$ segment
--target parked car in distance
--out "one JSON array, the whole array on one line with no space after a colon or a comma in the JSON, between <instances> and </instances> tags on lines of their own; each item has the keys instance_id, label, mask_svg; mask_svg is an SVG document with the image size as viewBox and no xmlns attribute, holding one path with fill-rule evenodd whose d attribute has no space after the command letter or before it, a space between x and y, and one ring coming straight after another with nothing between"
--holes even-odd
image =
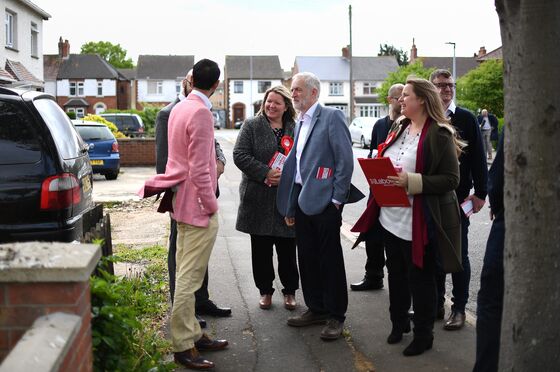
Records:
<instances>
[{"instance_id":1,"label":"parked car in distance","mask_svg":"<svg viewBox=\"0 0 560 372\"><path fill-rule=\"evenodd\" d=\"M89 231L88 223L94 206L92 195L92 170L88 156L87 147L74 128L70 120L51 95L35 91L26 91L0 87L0 242L23 241L78 241L82 238L84 231Z\"/></svg>"},{"instance_id":2,"label":"parked car in distance","mask_svg":"<svg viewBox=\"0 0 560 372\"><path fill-rule=\"evenodd\" d=\"M359 143L361 148L369 148L371 141L371 136L373 128L375 123L379 118L373 117L356 117L349 126L349 130L351 135L352 143Z\"/></svg>"},{"instance_id":3,"label":"parked car in distance","mask_svg":"<svg viewBox=\"0 0 560 372\"><path fill-rule=\"evenodd\" d=\"M144 126L143 122L141 118L138 114L124 113L102 113L98 115L109 121L116 125L120 132L129 137L144 137Z\"/></svg>"},{"instance_id":4,"label":"parked car in distance","mask_svg":"<svg viewBox=\"0 0 560 372\"><path fill-rule=\"evenodd\" d=\"M118 143L114 136L107 126L101 123L79 120L71 120L83 140L88 144L88 151L91 165L94 173L98 173L104 175L107 180L113 180L117 179L120 169L120 157Z\"/></svg>"},{"instance_id":5,"label":"parked car in distance","mask_svg":"<svg viewBox=\"0 0 560 372\"><path fill-rule=\"evenodd\" d=\"M214 111L212 111L212 113L214 120L214 128L219 130L221 128L220 123L220 118L218 113Z\"/></svg>"},{"instance_id":6,"label":"parked car in distance","mask_svg":"<svg viewBox=\"0 0 560 372\"><path fill-rule=\"evenodd\" d=\"M242 126L244 122L243 120L237 120L234 124L234 128L236 129L240 129Z\"/></svg>"}]
</instances>

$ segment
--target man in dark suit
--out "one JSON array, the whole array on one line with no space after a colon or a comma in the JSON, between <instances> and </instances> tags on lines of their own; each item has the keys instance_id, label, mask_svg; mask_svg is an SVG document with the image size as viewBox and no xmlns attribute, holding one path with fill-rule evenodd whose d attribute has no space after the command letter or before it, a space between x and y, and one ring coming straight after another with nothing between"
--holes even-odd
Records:
<instances>
[{"instance_id":1,"label":"man in dark suit","mask_svg":"<svg viewBox=\"0 0 560 372\"><path fill-rule=\"evenodd\" d=\"M484 141L483 142L485 146L485 153L488 153L488 159L492 159L492 148L491 141L498 141L498 121L495 115L491 114L486 109L482 109L481 114L477 117L477 121L482 132Z\"/></svg>"},{"instance_id":2,"label":"man in dark suit","mask_svg":"<svg viewBox=\"0 0 560 372\"><path fill-rule=\"evenodd\" d=\"M156 172L159 174L164 174L168 156L168 125L169 117L173 108L191 92L192 88L192 70L190 70L182 81L182 90L179 96L175 100L159 111L156 117L155 140L156 138ZM231 316L231 309L218 307L214 302L209 299L208 284L208 271L207 269L201 288L195 292L195 306L196 316L202 328L206 327L206 321L199 316L201 315L223 316ZM171 218L169 242L168 261L169 283L171 301L173 302L175 287L176 259L175 258L177 246L177 225L175 220ZM223 173L226 160L219 143L215 140L215 146L217 161L217 166L218 178ZM219 190L217 190L217 197L219 194Z\"/></svg>"},{"instance_id":3,"label":"man in dark suit","mask_svg":"<svg viewBox=\"0 0 560 372\"><path fill-rule=\"evenodd\" d=\"M277 208L290 227L295 224L300 274L304 298L308 310L300 316L289 318L287 324L296 327L327 323L321 333L322 340L334 340L341 336L348 303L346 277L340 237L343 204L347 202L353 168L352 142L343 112L336 109L321 106L318 102L320 91L320 81L315 75L306 72L296 74L293 78L291 88L293 103L299 115L294 134L295 143L285 163L277 193Z\"/></svg>"},{"instance_id":4,"label":"man in dark suit","mask_svg":"<svg viewBox=\"0 0 560 372\"><path fill-rule=\"evenodd\" d=\"M384 268L385 262L383 238L377 222L373 229L367 232L365 238L365 243L367 259L365 267L365 275L361 281L350 285L351 289L355 291L359 291L379 289L383 289ZM376 121L372 130L370 149L368 159L374 156L373 151L377 149L379 144L384 142L393 123L400 115L401 107L399 101L404 85L402 84L395 84L389 88L387 99L389 103L389 115ZM370 190L370 198L373 197Z\"/></svg>"},{"instance_id":5,"label":"man in dark suit","mask_svg":"<svg viewBox=\"0 0 560 372\"><path fill-rule=\"evenodd\" d=\"M503 257L505 234L504 201L504 134L500 138L495 159L489 171L488 193L491 212L492 226L487 243L482 270L477 302L476 345L476 361L473 372L492 371L498 371L499 354L504 290L504 278Z\"/></svg>"},{"instance_id":6,"label":"man in dark suit","mask_svg":"<svg viewBox=\"0 0 560 372\"><path fill-rule=\"evenodd\" d=\"M459 137L464 140L467 144L459 158L460 166L460 183L456 190L457 197L460 204L466 201L473 201L473 213L478 213L484 205L487 192L487 179L488 175L486 159L483 148L480 130L475 117L471 112L455 105L453 101L455 90L455 84L450 71L441 69L433 72L430 77L430 81L435 85L438 90L447 115L456 129ZM453 290L453 303L451 313L443 328L449 330L458 330L464 326L465 318L465 307L468 300L471 270L468 254L468 236L469 218L461 210L461 247L463 271L452 274ZM444 319L445 283L446 275L441 268L437 278L438 296L437 319ZM474 183L474 194L469 193Z\"/></svg>"}]
</instances>

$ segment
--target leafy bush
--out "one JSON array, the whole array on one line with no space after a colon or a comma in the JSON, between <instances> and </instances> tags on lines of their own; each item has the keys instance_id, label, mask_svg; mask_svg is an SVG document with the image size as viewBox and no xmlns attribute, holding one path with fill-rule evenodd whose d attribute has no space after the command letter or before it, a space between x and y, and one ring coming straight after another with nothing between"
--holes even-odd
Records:
<instances>
[{"instance_id":1,"label":"leafy bush","mask_svg":"<svg viewBox=\"0 0 560 372\"><path fill-rule=\"evenodd\" d=\"M401 66L395 71L389 74L380 87L376 88L376 92L379 96L379 100L384 103L388 104L387 100L388 92L391 86L398 83L405 84L408 77L411 76L415 76L419 78L423 78L428 79L431 73L436 68L424 68L423 63L419 60L414 61L416 62L410 64Z\"/></svg>"},{"instance_id":2,"label":"leafy bush","mask_svg":"<svg viewBox=\"0 0 560 372\"><path fill-rule=\"evenodd\" d=\"M172 371L176 364L164 361L164 353L170 352L170 345L162 333L164 315L168 312L166 262L167 252L163 247L156 246L143 249L120 248L114 256L104 259L98 269L100 277L91 277L90 282L92 297L92 327L94 362L94 371ZM106 260L145 264L145 270L142 274L120 277L112 275L103 270Z\"/></svg>"},{"instance_id":3,"label":"leafy bush","mask_svg":"<svg viewBox=\"0 0 560 372\"><path fill-rule=\"evenodd\" d=\"M126 137L123 133L118 130L117 126L113 123L100 116L92 114L89 114L83 118L83 120L96 122L104 124L109 128L115 137L116 138L126 138Z\"/></svg>"},{"instance_id":4,"label":"leafy bush","mask_svg":"<svg viewBox=\"0 0 560 372\"><path fill-rule=\"evenodd\" d=\"M76 119L76 113L74 112L66 112L67 116L71 119L73 120Z\"/></svg>"}]
</instances>

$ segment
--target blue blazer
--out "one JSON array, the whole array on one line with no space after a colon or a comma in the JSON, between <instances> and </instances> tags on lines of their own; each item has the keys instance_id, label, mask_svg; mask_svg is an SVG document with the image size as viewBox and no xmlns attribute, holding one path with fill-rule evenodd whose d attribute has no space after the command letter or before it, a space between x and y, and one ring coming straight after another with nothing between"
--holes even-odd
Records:
<instances>
[{"instance_id":1,"label":"blue blazer","mask_svg":"<svg viewBox=\"0 0 560 372\"><path fill-rule=\"evenodd\" d=\"M353 159L352 144L350 135L343 112L339 110L318 105L312 118L306 142L300 160L300 168L302 179L302 188L295 187L296 165L296 152L301 124L297 122L294 134L295 142L285 163L277 193L277 207L281 215L287 217L294 217L297 204L306 215L317 215L324 211L334 199L343 203L347 203L353 169ZM328 177L322 178L318 177L319 169L329 168L332 172Z\"/></svg>"}]
</instances>

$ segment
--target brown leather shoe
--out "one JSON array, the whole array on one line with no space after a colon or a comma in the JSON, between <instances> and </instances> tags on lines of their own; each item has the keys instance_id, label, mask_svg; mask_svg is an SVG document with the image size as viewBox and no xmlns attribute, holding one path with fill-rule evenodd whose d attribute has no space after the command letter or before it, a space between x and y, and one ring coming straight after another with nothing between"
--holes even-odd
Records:
<instances>
[{"instance_id":1,"label":"brown leather shoe","mask_svg":"<svg viewBox=\"0 0 560 372\"><path fill-rule=\"evenodd\" d=\"M452 312L448 319L445 323L443 328L446 330L457 330L461 329L464 325L465 321L465 314L457 311L452 311Z\"/></svg>"},{"instance_id":2,"label":"brown leather shoe","mask_svg":"<svg viewBox=\"0 0 560 372\"><path fill-rule=\"evenodd\" d=\"M212 369L216 365L212 362L205 359L200 355L195 347L191 348L182 352L174 352L174 359L175 363L188 368L193 369L199 370Z\"/></svg>"},{"instance_id":3,"label":"brown leather shoe","mask_svg":"<svg viewBox=\"0 0 560 372\"><path fill-rule=\"evenodd\" d=\"M334 319L329 319L326 325L322 330L321 335L320 333L320 338L326 341L339 339L338 338L342 335L343 327L344 323Z\"/></svg>"},{"instance_id":4,"label":"brown leather shoe","mask_svg":"<svg viewBox=\"0 0 560 372\"><path fill-rule=\"evenodd\" d=\"M228 345L228 341L221 339L212 339L205 333L203 333L200 339L195 342L195 347L199 350L212 351L216 351L225 349Z\"/></svg>"},{"instance_id":5,"label":"brown leather shoe","mask_svg":"<svg viewBox=\"0 0 560 372\"><path fill-rule=\"evenodd\" d=\"M299 316L289 318L287 321L287 325L295 327L300 327L307 326L315 324L325 324L329 318L329 314L322 314L314 313L310 310L308 310Z\"/></svg>"},{"instance_id":6,"label":"brown leather shoe","mask_svg":"<svg viewBox=\"0 0 560 372\"><path fill-rule=\"evenodd\" d=\"M270 309L272 302L272 295L270 294L264 294L266 295L261 295L260 302L259 300L259 305L261 309Z\"/></svg>"},{"instance_id":7,"label":"brown leather shoe","mask_svg":"<svg viewBox=\"0 0 560 372\"><path fill-rule=\"evenodd\" d=\"M294 310L296 307L296 300L295 295L291 294L288 294L284 295L284 305L286 309L290 310Z\"/></svg>"}]
</instances>

